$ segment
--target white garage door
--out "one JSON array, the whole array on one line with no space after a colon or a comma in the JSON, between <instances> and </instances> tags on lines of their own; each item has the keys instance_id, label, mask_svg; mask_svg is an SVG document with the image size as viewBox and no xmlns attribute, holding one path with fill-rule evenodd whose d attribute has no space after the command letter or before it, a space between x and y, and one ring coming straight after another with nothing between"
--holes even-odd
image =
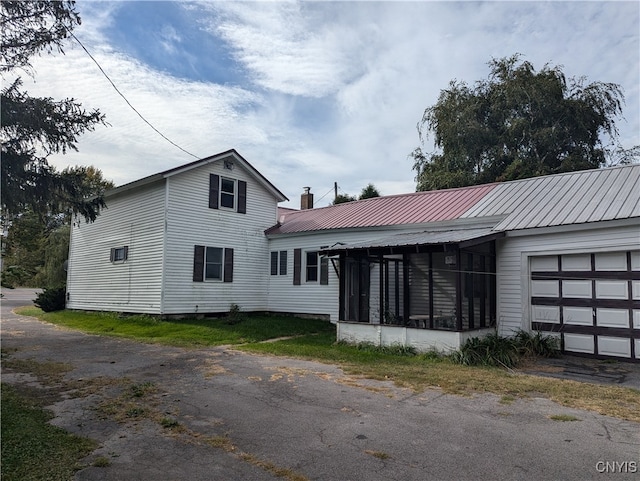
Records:
<instances>
[{"instance_id":1,"label":"white garage door","mask_svg":"<svg viewBox=\"0 0 640 481\"><path fill-rule=\"evenodd\" d=\"M558 334L561 338L563 352L600 357L625 358L631 360L640 360L640 250L601 253L539 256L530 258L530 291L531 329Z\"/></svg>"}]
</instances>

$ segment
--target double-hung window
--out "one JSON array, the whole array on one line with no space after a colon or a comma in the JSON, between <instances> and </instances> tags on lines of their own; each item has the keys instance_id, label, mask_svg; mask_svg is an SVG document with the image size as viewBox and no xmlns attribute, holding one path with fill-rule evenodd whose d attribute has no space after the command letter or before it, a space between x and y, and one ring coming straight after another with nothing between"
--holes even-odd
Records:
<instances>
[{"instance_id":1,"label":"double-hung window","mask_svg":"<svg viewBox=\"0 0 640 481\"><path fill-rule=\"evenodd\" d=\"M206 247L205 256L205 267L204 280L222 280L223 266L223 249L215 247Z\"/></svg>"},{"instance_id":2,"label":"double-hung window","mask_svg":"<svg viewBox=\"0 0 640 481\"><path fill-rule=\"evenodd\" d=\"M287 275L287 251L286 250L282 251L272 251L270 259L271 260L270 271L271 275Z\"/></svg>"},{"instance_id":3,"label":"double-hung window","mask_svg":"<svg viewBox=\"0 0 640 481\"><path fill-rule=\"evenodd\" d=\"M193 278L194 282L214 281L233 282L233 259L234 249L230 248L210 247L208 246L194 245Z\"/></svg>"},{"instance_id":4,"label":"double-hung window","mask_svg":"<svg viewBox=\"0 0 640 481\"><path fill-rule=\"evenodd\" d=\"M236 181L232 179L221 177L220 182L220 206L224 208L233 209L235 210L236 200Z\"/></svg>"},{"instance_id":5,"label":"double-hung window","mask_svg":"<svg viewBox=\"0 0 640 481\"><path fill-rule=\"evenodd\" d=\"M317 251L304 251L299 248L293 249L293 285L301 285L303 280L308 283L313 283L317 282L321 285L327 285L329 282L329 260L327 256L322 255Z\"/></svg>"},{"instance_id":6,"label":"double-hung window","mask_svg":"<svg viewBox=\"0 0 640 481\"><path fill-rule=\"evenodd\" d=\"M210 174L209 183L209 208L214 209L218 209L231 210L245 215L247 211L247 185L246 181L221 176L217 174Z\"/></svg>"},{"instance_id":7,"label":"double-hung window","mask_svg":"<svg viewBox=\"0 0 640 481\"><path fill-rule=\"evenodd\" d=\"M318 252L314 251L306 252L306 282L318 282Z\"/></svg>"}]
</instances>

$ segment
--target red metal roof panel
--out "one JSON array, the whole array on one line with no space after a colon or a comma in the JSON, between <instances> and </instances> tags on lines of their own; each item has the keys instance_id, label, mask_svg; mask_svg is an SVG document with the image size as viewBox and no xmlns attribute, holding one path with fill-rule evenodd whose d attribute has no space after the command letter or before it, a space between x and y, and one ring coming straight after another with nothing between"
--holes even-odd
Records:
<instances>
[{"instance_id":1,"label":"red metal roof panel","mask_svg":"<svg viewBox=\"0 0 640 481\"><path fill-rule=\"evenodd\" d=\"M320 208L282 213L280 224L268 230L268 234L282 234L333 229L386 226L416 224L457 219L495 187L497 183L484 185L444 190L395 195L361 200Z\"/></svg>"}]
</instances>

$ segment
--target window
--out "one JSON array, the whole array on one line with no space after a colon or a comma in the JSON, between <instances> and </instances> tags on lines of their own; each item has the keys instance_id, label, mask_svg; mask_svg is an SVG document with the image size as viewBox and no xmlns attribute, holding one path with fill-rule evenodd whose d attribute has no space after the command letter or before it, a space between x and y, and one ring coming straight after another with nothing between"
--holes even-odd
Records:
<instances>
[{"instance_id":1,"label":"window","mask_svg":"<svg viewBox=\"0 0 640 481\"><path fill-rule=\"evenodd\" d=\"M205 280L222 280L223 263L222 262L223 251L222 248L206 247L205 260L205 274L204 276Z\"/></svg>"},{"instance_id":2,"label":"window","mask_svg":"<svg viewBox=\"0 0 640 481\"><path fill-rule=\"evenodd\" d=\"M194 249L193 278L193 282L214 281L232 282L233 278L233 256L234 250L230 248L209 247L196 245Z\"/></svg>"},{"instance_id":3,"label":"window","mask_svg":"<svg viewBox=\"0 0 640 481\"><path fill-rule=\"evenodd\" d=\"M220 178L220 206L226 208L235 209L235 196L236 184L235 180L230 179L226 178Z\"/></svg>"},{"instance_id":4,"label":"window","mask_svg":"<svg viewBox=\"0 0 640 481\"><path fill-rule=\"evenodd\" d=\"M113 263L126 261L128 257L128 246L121 246L123 247L111 248L110 253L110 261Z\"/></svg>"},{"instance_id":5,"label":"window","mask_svg":"<svg viewBox=\"0 0 640 481\"><path fill-rule=\"evenodd\" d=\"M271 270L270 268L271 275L287 275L287 250L284 251L272 251L271 254Z\"/></svg>"},{"instance_id":6,"label":"window","mask_svg":"<svg viewBox=\"0 0 640 481\"><path fill-rule=\"evenodd\" d=\"M320 285L328 285L329 281L329 260L326 256L322 256L316 251L310 251L305 253L305 278L307 282L319 282ZM293 285L300 285L302 276L302 262L303 258L302 253L302 249L297 248L292 252L294 253L293 264Z\"/></svg>"},{"instance_id":7,"label":"window","mask_svg":"<svg viewBox=\"0 0 640 481\"><path fill-rule=\"evenodd\" d=\"M312 252L306 252L306 282L317 282L318 278L318 253L314 251Z\"/></svg>"},{"instance_id":8,"label":"window","mask_svg":"<svg viewBox=\"0 0 640 481\"><path fill-rule=\"evenodd\" d=\"M233 210L239 213L246 214L247 182L220 176L216 174L210 174L209 195L209 208L214 209L224 208L226 210Z\"/></svg>"}]
</instances>

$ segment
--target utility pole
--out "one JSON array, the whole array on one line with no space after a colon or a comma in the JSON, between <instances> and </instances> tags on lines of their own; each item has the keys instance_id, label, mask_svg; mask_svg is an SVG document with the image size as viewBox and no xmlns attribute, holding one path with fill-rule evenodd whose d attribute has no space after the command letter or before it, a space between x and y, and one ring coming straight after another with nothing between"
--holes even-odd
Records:
<instances>
[{"instance_id":1,"label":"utility pole","mask_svg":"<svg viewBox=\"0 0 640 481\"><path fill-rule=\"evenodd\" d=\"M337 182L334 182L334 204L338 197L338 186Z\"/></svg>"}]
</instances>

